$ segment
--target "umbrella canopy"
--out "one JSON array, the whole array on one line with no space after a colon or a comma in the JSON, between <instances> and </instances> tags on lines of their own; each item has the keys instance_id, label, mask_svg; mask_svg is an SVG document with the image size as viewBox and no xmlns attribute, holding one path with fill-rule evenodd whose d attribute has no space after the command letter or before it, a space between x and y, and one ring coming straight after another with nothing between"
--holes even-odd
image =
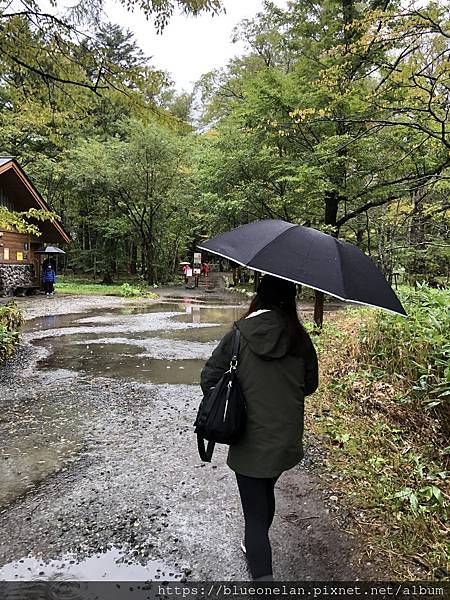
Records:
<instances>
[{"instance_id":1,"label":"umbrella canopy","mask_svg":"<svg viewBox=\"0 0 450 600\"><path fill-rule=\"evenodd\" d=\"M256 271L273 275L326 293L343 300L381 308L406 316L404 308L383 275L370 258L354 245L314 229L297 225L280 220L264 220L253 222L217 236L197 247L231 260Z\"/></svg>"},{"instance_id":2,"label":"umbrella canopy","mask_svg":"<svg viewBox=\"0 0 450 600\"><path fill-rule=\"evenodd\" d=\"M184 261L183 261L178 264L180 265L190 265L191 263Z\"/></svg>"},{"instance_id":3,"label":"umbrella canopy","mask_svg":"<svg viewBox=\"0 0 450 600\"><path fill-rule=\"evenodd\" d=\"M65 254L65 252L59 248L54 246L45 246L35 251L35 254Z\"/></svg>"}]
</instances>

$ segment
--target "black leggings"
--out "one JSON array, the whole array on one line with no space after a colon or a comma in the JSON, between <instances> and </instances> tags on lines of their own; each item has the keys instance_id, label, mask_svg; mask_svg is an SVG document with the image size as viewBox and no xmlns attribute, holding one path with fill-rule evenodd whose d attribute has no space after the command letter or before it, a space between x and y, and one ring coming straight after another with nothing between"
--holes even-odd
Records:
<instances>
[{"instance_id":1,"label":"black leggings","mask_svg":"<svg viewBox=\"0 0 450 600\"><path fill-rule=\"evenodd\" d=\"M246 556L253 579L272 574L272 553L268 534L275 512L275 505L274 486L279 476L272 478L257 478L249 477L236 473L236 477L242 505L245 523L245 536Z\"/></svg>"}]
</instances>

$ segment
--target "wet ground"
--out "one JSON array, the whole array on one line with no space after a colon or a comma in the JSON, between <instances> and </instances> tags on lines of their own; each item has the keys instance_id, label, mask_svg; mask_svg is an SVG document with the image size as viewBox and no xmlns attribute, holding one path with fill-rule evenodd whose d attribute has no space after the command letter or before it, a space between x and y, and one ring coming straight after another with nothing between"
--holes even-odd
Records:
<instances>
[{"instance_id":1,"label":"wet ground","mask_svg":"<svg viewBox=\"0 0 450 600\"><path fill-rule=\"evenodd\" d=\"M156 302L138 302L118 299L80 299L38 298L23 303L28 317L19 354L0 371L0 531L0 579L83 579L104 578L112 580L179 579L248 579L248 572L239 548L242 531L242 517L233 473L225 466L226 449L218 447L212 465L202 464L198 457L192 425L201 396L198 381L202 366L225 331L242 313L245 307L236 305L236 296L177 297L174 290ZM305 462L282 476L277 486L277 513L271 533L276 578L294 580L375 579L376 567L368 560L363 543L344 533L345 517L335 504L331 483L327 488L319 477L321 449L311 438Z\"/></svg>"}]
</instances>

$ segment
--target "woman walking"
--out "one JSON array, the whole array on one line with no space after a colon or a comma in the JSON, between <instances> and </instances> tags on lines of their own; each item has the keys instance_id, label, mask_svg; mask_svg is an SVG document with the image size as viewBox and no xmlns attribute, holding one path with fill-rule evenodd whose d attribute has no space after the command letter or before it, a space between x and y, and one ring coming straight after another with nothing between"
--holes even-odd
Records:
<instances>
[{"instance_id":1,"label":"woman walking","mask_svg":"<svg viewBox=\"0 0 450 600\"><path fill-rule=\"evenodd\" d=\"M227 464L235 472L245 521L245 536L241 547L247 558L250 571L254 580L273 580L271 547L268 534L275 512L274 486L282 472L295 466L303 457L303 445L304 397L314 392L318 386L318 369L316 352L308 334L299 321L296 308L296 287L293 283L267 275L262 278L248 312L234 325L240 329L241 337L239 354L238 377L247 404L247 422L244 436L229 448ZM214 386L228 367L232 350L233 331L229 331L223 338L204 367L201 376L201 386L204 393Z\"/></svg>"}]
</instances>

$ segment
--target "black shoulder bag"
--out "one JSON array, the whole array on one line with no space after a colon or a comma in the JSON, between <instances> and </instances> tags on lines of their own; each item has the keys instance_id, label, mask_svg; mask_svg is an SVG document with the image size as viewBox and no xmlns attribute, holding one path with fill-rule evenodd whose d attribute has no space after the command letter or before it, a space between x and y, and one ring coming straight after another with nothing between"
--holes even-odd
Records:
<instances>
[{"instance_id":1,"label":"black shoulder bag","mask_svg":"<svg viewBox=\"0 0 450 600\"><path fill-rule=\"evenodd\" d=\"M229 369L223 375L214 388L204 396L199 408L196 420L194 424L200 458L206 462L210 462L214 449L215 443L219 443L231 445L241 437L245 429L246 417L246 408L244 396L240 387L237 375L238 358L240 339L240 329L235 328L233 340L232 353ZM209 441L205 450L205 440Z\"/></svg>"}]
</instances>

